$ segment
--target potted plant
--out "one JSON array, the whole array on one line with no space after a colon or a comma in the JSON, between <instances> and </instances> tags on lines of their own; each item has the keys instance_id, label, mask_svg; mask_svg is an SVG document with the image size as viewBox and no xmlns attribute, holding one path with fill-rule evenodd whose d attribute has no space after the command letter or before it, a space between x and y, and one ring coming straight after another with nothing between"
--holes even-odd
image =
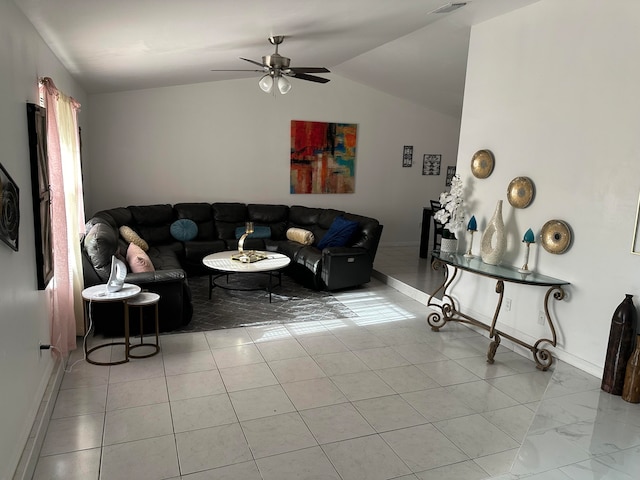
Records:
<instances>
[{"instance_id":1,"label":"potted plant","mask_svg":"<svg viewBox=\"0 0 640 480\"><path fill-rule=\"evenodd\" d=\"M434 214L434 219L444 225L443 230L441 248L441 252L453 252L457 251L457 243L456 231L460 230L463 226L465 218L463 204L463 183L458 173L452 178L450 191L441 193L439 199L440 204L442 208Z\"/></svg>"}]
</instances>

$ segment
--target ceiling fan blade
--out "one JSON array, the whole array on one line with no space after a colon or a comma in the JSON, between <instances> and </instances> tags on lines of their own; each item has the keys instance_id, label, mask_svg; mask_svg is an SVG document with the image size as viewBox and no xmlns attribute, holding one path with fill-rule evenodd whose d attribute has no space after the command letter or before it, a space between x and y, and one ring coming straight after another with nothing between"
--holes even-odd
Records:
<instances>
[{"instance_id":1,"label":"ceiling fan blade","mask_svg":"<svg viewBox=\"0 0 640 480\"><path fill-rule=\"evenodd\" d=\"M240 69L228 69L230 70L224 69L213 69L209 71L216 72L257 72L264 73L264 70L260 70Z\"/></svg>"},{"instance_id":2,"label":"ceiling fan blade","mask_svg":"<svg viewBox=\"0 0 640 480\"><path fill-rule=\"evenodd\" d=\"M330 81L329 79L324 78L312 75L310 75L303 73L297 73L290 75L293 77L298 79L310 81L318 83L326 83Z\"/></svg>"},{"instance_id":3,"label":"ceiling fan blade","mask_svg":"<svg viewBox=\"0 0 640 480\"><path fill-rule=\"evenodd\" d=\"M241 57L239 58L241 59L254 64L264 68L264 69L268 69L268 66L256 61L249 59Z\"/></svg>"},{"instance_id":4,"label":"ceiling fan blade","mask_svg":"<svg viewBox=\"0 0 640 480\"><path fill-rule=\"evenodd\" d=\"M321 67L291 67L290 70L297 74L300 73L330 73L330 72L327 68Z\"/></svg>"}]
</instances>

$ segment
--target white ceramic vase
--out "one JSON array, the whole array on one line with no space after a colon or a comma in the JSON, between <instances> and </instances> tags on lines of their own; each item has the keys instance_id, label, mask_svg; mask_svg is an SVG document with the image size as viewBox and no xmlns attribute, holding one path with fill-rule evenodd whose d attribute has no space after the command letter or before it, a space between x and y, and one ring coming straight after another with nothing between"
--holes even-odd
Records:
<instances>
[{"instance_id":1,"label":"white ceramic vase","mask_svg":"<svg viewBox=\"0 0 640 480\"><path fill-rule=\"evenodd\" d=\"M506 237L502 213L502 200L499 200L494 213L482 235L481 244L481 258L484 263L495 265L500 263L506 250Z\"/></svg>"}]
</instances>

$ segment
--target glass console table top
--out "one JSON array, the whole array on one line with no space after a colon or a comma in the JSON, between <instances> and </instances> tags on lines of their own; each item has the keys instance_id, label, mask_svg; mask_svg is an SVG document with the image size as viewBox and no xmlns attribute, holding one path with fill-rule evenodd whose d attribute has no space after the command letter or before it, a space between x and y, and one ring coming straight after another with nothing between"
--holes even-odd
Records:
<instances>
[{"instance_id":1,"label":"glass console table top","mask_svg":"<svg viewBox=\"0 0 640 480\"><path fill-rule=\"evenodd\" d=\"M528 274L520 273L516 267L503 265L492 265L484 263L479 256L469 258L461 254L442 253L435 250L432 254L434 258L448 265L495 279L499 279L510 282L530 285L547 286L555 286L568 285L570 282L544 275L534 271Z\"/></svg>"}]
</instances>

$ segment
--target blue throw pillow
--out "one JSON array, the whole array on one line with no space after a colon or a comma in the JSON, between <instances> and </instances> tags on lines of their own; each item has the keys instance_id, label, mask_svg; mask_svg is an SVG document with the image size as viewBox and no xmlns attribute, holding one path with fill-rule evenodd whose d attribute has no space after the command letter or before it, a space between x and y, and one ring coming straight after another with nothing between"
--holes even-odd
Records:
<instances>
[{"instance_id":1,"label":"blue throw pillow","mask_svg":"<svg viewBox=\"0 0 640 480\"><path fill-rule=\"evenodd\" d=\"M358 221L350 221L341 216L337 216L334 220L332 224L327 232L318 243L317 247L321 250L328 247L339 247L346 246L349 241L356 231L359 225Z\"/></svg>"},{"instance_id":2,"label":"blue throw pillow","mask_svg":"<svg viewBox=\"0 0 640 480\"><path fill-rule=\"evenodd\" d=\"M271 237L271 228L268 226L254 226L254 233L249 234L247 238L270 239ZM237 227L235 231L235 236L237 240L246 232L246 227L242 226L241 227Z\"/></svg>"},{"instance_id":3,"label":"blue throw pillow","mask_svg":"<svg viewBox=\"0 0 640 480\"><path fill-rule=\"evenodd\" d=\"M198 233L198 229L197 224L193 221L189 219L179 219L172 223L170 227L170 233L176 240L181 241L188 241L192 240L196 237Z\"/></svg>"}]
</instances>

